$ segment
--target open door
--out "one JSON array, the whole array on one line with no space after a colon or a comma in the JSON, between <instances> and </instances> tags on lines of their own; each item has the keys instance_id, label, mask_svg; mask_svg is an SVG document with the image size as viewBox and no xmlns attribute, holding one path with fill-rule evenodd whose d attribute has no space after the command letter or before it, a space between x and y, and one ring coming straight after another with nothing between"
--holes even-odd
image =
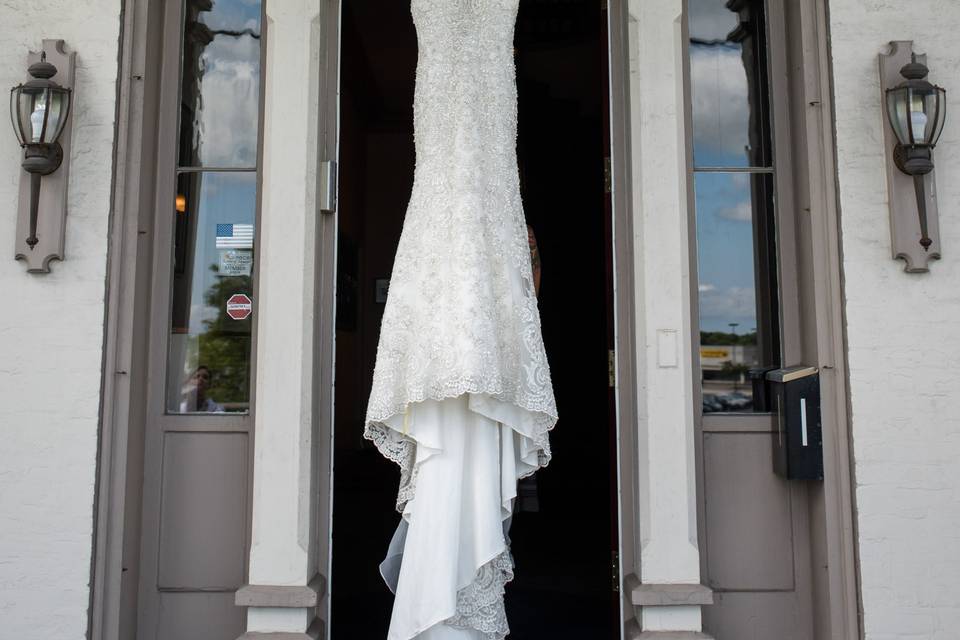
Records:
<instances>
[{"instance_id":1,"label":"open door","mask_svg":"<svg viewBox=\"0 0 960 640\"><path fill-rule=\"evenodd\" d=\"M519 121L518 152L524 209L541 257L540 314L561 419L551 435L554 457L550 465L522 484L510 533L516 566L516 579L507 585L506 602L512 640L569 639L610 640L621 637L618 561L617 441L611 367L613 328L611 207L605 172L609 141L606 12L602 0L521 0L515 31ZM368 0L344 4L342 21L338 225L336 286L336 361L332 542L330 589L332 640L385 637L393 600L377 570L399 517L394 511L397 469L362 438L364 417L392 264L412 184L415 163L412 107L418 44L408 2ZM583 508L574 514L568 507L573 501Z\"/></svg>"},{"instance_id":2,"label":"open door","mask_svg":"<svg viewBox=\"0 0 960 640\"><path fill-rule=\"evenodd\" d=\"M814 634L810 521L812 506L809 481L787 480L774 473L771 454L777 433L776 409L767 398L765 371L802 363L803 343L797 262L798 247L791 150L785 0L689 0L686 7L688 98L692 128L689 177L696 235L698 318L693 319L695 352L700 354L694 400L697 404L699 527L702 579L714 592L714 604L703 608L703 629L718 640L754 637L811 640Z\"/></svg>"},{"instance_id":3,"label":"open door","mask_svg":"<svg viewBox=\"0 0 960 640\"><path fill-rule=\"evenodd\" d=\"M135 636L143 640L234 640L244 632L245 612L234 605L234 593L246 580L250 535L250 496L253 443L253 361L255 280L254 251L258 238L259 128L262 4L259 0L163 0L161 46L155 191L152 225L142 231L143 242L153 242L148 321L149 345L145 371L146 379L139 562L128 565L139 572Z\"/></svg>"}]
</instances>

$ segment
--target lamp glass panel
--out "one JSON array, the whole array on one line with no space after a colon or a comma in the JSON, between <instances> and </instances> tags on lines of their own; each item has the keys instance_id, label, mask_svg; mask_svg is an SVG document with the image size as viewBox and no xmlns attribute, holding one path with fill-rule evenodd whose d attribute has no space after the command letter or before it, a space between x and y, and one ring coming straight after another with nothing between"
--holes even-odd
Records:
<instances>
[{"instance_id":1,"label":"lamp glass panel","mask_svg":"<svg viewBox=\"0 0 960 640\"><path fill-rule=\"evenodd\" d=\"M909 103L908 90L905 88L896 88L887 92L887 107L888 117L892 128L898 140L902 144L911 144L911 139L908 121L909 117L909 111L908 107Z\"/></svg>"},{"instance_id":2,"label":"lamp glass panel","mask_svg":"<svg viewBox=\"0 0 960 640\"><path fill-rule=\"evenodd\" d=\"M59 138L66 120L66 111L67 105L65 91L57 89L51 89L49 95L49 104L47 125L43 142L51 143L56 142Z\"/></svg>"},{"instance_id":3,"label":"lamp glass panel","mask_svg":"<svg viewBox=\"0 0 960 640\"><path fill-rule=\"evenodd\" d=\"M46 90L42 88L30 87L23 87L20 93L18 109L18 118L25 134L27 143L38 143L42 141L41 137L47 104Z\"/></svg>"},{"instance_id":4,"label":"lamp glass panel","mask_svg":"<svg viewBox=\"0 0 960 640\"><path fill-rule=\"evenodd\" d=\"M184 167L227 168L255 168L257 163L259 114L262 1L258 0L218 0L212 3L184 1L183 47L181 69L181 101L179 153L179 166Z\"/></svg>"},{"instance_id":5,"label":"lamp glass panel","mask_svg":"<svg viewBox=\"0 0 960 640\"><path fill-rule=\"evenodd\" d=\"M941 135L945 121L945 112L946 108L945 91L938 87L925 99L926 105L925 110L929 117L927 139L931 145L936 145Z\"/></svg>"},{"instance_id":6,"label":"lamp glass panel","mask_svg":"<svg viewBox=\"0 0 960 640\"><path fill-rule=\"evenodd\" d=\"M772 162L770 136L768 84L766 62L766 30L763 0L747 0L737 3L738 9L729 9L727 0L690 0L688 13L689 41L689 70L691 82L694 163L698 167L770 167Z\"/></svg>"},{"instance_id":7,"label":"lamp glass panel","mask_svg":"<svg viewBox=\"0 0 960 640\"><path fill-rule=\"evenodd\" d=\"M20 91L19 86L11 90L10 99L10 113L11 123L18 141L22 145L27 142L25 132L20 128L19 113L19 101Z\"/></svg>"}]
</instances>

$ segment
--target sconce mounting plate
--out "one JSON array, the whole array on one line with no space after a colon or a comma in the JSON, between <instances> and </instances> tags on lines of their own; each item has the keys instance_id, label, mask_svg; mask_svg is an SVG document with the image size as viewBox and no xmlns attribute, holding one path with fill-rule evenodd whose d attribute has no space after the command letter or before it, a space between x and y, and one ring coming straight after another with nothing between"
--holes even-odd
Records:
<instances>
[{"instance_id":1,"label":"sconce mounting plate","mask_svg":"<svg viewBox=\"0 0 960 640\"><path fill-rule=\"evenodd\" d=\"M920 242L921 236L919 220L917 193L912 176L905 173L897 166L897 139L887 119L886 106L886 89L895 87L904 80L900 70L912 60L913 41L892 41L888 52L879 55L880 87L880 102L883 120L882 125L885 144L885 163L887 176L892 258L905 260L905 271L912 273L929 272L929 261L941 258L935 169L923 176L929 238L932 242L926 251ZM916 62L926 63L926 55L917 54Z\"/></svg>"},{"instance_id":2,"label":"sconce mounting plate","mask_svg":"<svg viewBox=\"0 0 960 640\"><path fill-rule=\"evenodd\" d=\"M41 184L38 211L37 244L31 249L26 240L30 233L31 174L21 169L15 241L15 259L26 261L28 273L46 273L50 271L50 261L64 259L69 161L64 161L56 169L44 177ZM57 68L57 73L52 80L65 87L74 88L76 52L66 52L65 41L57 39L44 39L42 45L42 52L46 52L46 60ZM51 165L70 158L72 123L73 118L71 114L59 139L59 151L54 148L54 157L46 159ZM29 53L26 67L41 60L41 50Z\"/></svg>"}]
</instances>

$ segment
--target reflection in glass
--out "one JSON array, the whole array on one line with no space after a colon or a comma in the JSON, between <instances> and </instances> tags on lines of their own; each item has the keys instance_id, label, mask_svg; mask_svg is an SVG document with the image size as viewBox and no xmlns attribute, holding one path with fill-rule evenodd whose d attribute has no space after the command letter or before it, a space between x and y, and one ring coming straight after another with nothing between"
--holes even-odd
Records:
<instances>
[{"instance_id":1,"label":"reflection in glass","mask_svg":"<svg viewBox=\"0 0 960 640\"><path fill-rule=\"evenodd\" d=\"M765 410L754 405L750 371L779 362L779 329L774 242L772 221L773 181L770 173L724 173L702 172L695 175L695 195L699 278L700 358L703 377L703 411L708 412Z\"/></svg>"},{"instance_id":2,"label":"reflection in glass","mask_svg":"<svg viewBox=\"0 0 960 640\"><path fill-rule=\"evenodd\" d=\"M185 0L179 166L188 167L255 168L257 155L259 90L260 82L261 2L254 0Z\"/></svg>"},{"instance_id":3,"label":"reflection in glass","mask_svg":"<svg viewBox=\"0 0 960 640\"><path fill-rule=\"evenodd\" d=\"M697 167L764 167L770 165L765 40L763 0L743 0L733 3L726 0L689 0L689 29L690 35L689 58L693 108L694 161Z\"/></svg>"},{"instance_id":4,"label":"reflection in glass","mask_svg":"<svg viewBox=\"0 0 960 640\"><path fill-rule=\"evenodd\" d=\"M689 71L692 94L694 178L699 274L700 353L704 413L766 411L763 394L753 392L754 383L761 392L764 369L779 365L779 309L775 234L774 171L771 149L764 0L689 0Z\"/></svg>"},{"instance_id":5,"label":"reflection in glass","mask_svg":"<svg viewBox=\"0 0 960 640\"><path fill-rule=\"evenodd\" d=\"M166 407L169 413L202 412L245 412L249 410L252 317L244 300L252 300L254 226L256 206L256 172L192 172L179 174L177 197L171 199L170 215L174 217L175 232L171 323L168 351Z\"/></svg>"}]
</instances>

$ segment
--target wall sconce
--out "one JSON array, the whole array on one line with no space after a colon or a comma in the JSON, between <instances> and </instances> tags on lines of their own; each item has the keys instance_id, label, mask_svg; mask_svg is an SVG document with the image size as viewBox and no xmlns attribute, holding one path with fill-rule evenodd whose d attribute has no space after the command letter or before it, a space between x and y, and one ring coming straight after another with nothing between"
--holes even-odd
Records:
<instances>
[{"instance_id":1,"label":"wall sconce","mask_svg":"<svg viewBox=\"0 0 960 640\"><path fill-rule=\"evenodd\" d=\"M15 258L27 261L29 272L48 272L50 259L63 259L67 174L64 158L69 156L69 119L72 93L75 53L65 53L63 40L44 40L42 52L30 54L29 80L13 88L10 95L10 114L14 132L25 155L21 165L25 173L21 178Z\"/></svg>"},{"instance_id":2,"label":"wall sconce","mask_svg":"<svg viewBox=\"0 0 960 640\"><path fill-rule=\"evenodd\" d=\"M881 85L888 125L884 130L888 153L895 166L887 166L893 257L906 260L905 270L909 272L927 272L929 259L940 259L939 235L934 168L932 153L942 132L946 116L946 91L926 80L928 73L924 56L912 53L912 41L892 42L890 53L880 55Z\"/></svg>"}]
</instances>

